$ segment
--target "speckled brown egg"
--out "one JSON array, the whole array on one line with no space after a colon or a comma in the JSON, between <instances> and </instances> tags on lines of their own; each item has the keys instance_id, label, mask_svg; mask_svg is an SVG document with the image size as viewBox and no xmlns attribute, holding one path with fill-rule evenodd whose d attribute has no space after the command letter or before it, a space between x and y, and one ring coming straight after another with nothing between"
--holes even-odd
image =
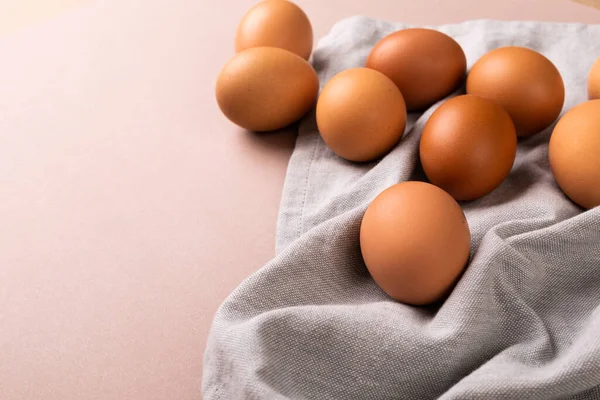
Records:
<instances>
[{"instance_id":1,"label":"speckled brown egg","mask_svg":"<svg viewBox=\"0 0 600 400\"><path fill-rule=\"evenodd\" d=\"M576 106L568 112L560 119L552 133L549 145L549 160L552 171L558 185L569 198L584 208L589 209L600 205L600 99L595 99Z\"/></svg>"},{"instance_id":2,"label":"speckled brown egg","mask_svg":"<svg viewBox=\"0 0 600 400\"><path fill-rule=\"evenodd\" d=\"M588 96L590 100L600 99L600 56L593 64L588 77Z\"/></svg>"},{"instance_id":3,"label":"speckled brown egg","mask_svg":"<svg viewBox=\"0 0 600 400\"><path fill-rule=\"evenodd\" d=\"M360 229L360 244L362 255L368 270L379 287L391 297L406 304L423 305L435 302L447 295L461 274L468 261L470 250L470 233L466 219L459 205L448 193L433 185L422 182L403 182L386 189L373 200L363 217Z\"/></svg>"},{"instance_id":4,"label":"speckled brown egg","mask_svg":"<svg viewBox=\"0 0 600 400\"><path fill-rule=\"evenodd\" d=\"M398 142L403 134L406 124L406 108L402 95L394 83L380 72L365 68L353 68L341 72L333 77L324 87L318 100L316 110L316 119L319 130L323 139L330 149L341 157L351 161L369 161L380 157L391 150Z\"/></svg>"},{"instance_id":5,"label":"speckled brown egg","mask_svg":"<svg viewBox=\"0 0 600 400\"><path fill-rule=\"evenodd\" d=\"M383 73L394 81L403 95L408 110L419 110L429 106L453 92L464 80L466 72L466 57L460 45L450 36L435 30L419 28L413 28L395 32L381 39L374 47L370 53L366 62L366 67L374 69Z\"/></svg>"},{"instance_id":6,"label":"speckled brown egg","mask_svg":"<svg viewBox=\"0 0 600 400\"><path fill-rule=\"evenodd\" d=\"M508 113L500 106L488 100L472 95L462 95L449 100L440 106L431 116L424 127L420 143L420 156L424 171L430 182L443 189L458 200L474 200L489 193L499 186L509 173L515 159L517 147L517 137L515 128Z\"/></svg>"},{"instance_id":7,"label":"speckled brown egg","mask_svg":"<svg viewBox=\"0 0 600 400\"><path fill-rule=\"evenodd\" d=\"M504 107L511 117L514 123L519 136L529 136L542 131L549 126L558 118L563 106L565 95L564 83L558 70L550 60L541 54L531 49L520 47L503 47L491 51L478 60L473 66L467 77L466 90L468 94L472 94L489 99Z\"/></svg>"},{"instance_id":8,"label":"speckled brown egg","mask_svg":"<svg viewBox=\"0 0 600 400\"><path fill-rule=\"evenodd\" d=\"M311 24L307 16L302 9L295 4L286 0L265 0L252 7L243 18L238 26L235 39L235 47L237 52L254 47L276 47L288 50L307 60L310 56L313 44L313 33Z\"/></svg>"},{"instance_id":9,"label":"speckled brown egg","mask_svg":"<svg viewBox=\"0 0 600 400\"><path fill-rule=\"evenodd\" d=\"M221 71L216 84L216 96L219 107L226 117L239 126L254 131L269 131L282 128L298 120L314 106L318 95L319 83L315 70L306 60L286 50L270 47L259 47L245 50L232 58Z\"/></svg>"}]
</instances>

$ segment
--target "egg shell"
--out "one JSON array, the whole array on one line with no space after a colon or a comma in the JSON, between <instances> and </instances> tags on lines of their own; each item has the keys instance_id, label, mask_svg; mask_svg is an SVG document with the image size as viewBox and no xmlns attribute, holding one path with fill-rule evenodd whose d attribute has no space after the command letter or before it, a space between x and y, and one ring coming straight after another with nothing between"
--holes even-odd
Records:
<instances>
[{"instance_id":1,"label":"egg shell","mask_svg":"<svg viewBox=\"0 0 600 400\"><path fill-rule=\"evenodd\" d=\"M295 4L286 0L266 0L255 5L245 14L238 26L235 39L235 50L239 52L252 47L276 47L288 50L307 60L310 56L313 44L313 32L311 24L307 16L302 9Z\"/></svg>"},{"instance_id":2,"label":"egg shell","mask_svg":"<svg viewBox=\"0 0 600 400\"><path fill-rule=\"evenodd\" d=\"M365 68L354 68L343 71L336 75L325 85L317 102L316 113L317 124L322 137L331 150L341 157L351 161L363 162L373 160L382 156L393 148L402 137L406 124L406 108L402 95L394 83L380 72Z\"/></svg>"},{"instance_id":3,"label":"egg shell","mask_svg":"<svg viewBox=\"0 0 600 400\"><path fill-rule=\"evenodd\" d=\"M390 187L377 196L369 206L362 220L360 231L360 244L362 255L368 270L379 287L391 297L406 304L423 305L438 301L448 294L466 266L470 251L470 234L467 221L459 205L448 193L433 185L422 182L403 182Z\"/></svg>"},{"instance_id":4,"label":"egg shell","mask_svg":"<svg viewBox=\"0 0 600 400\"><path fill-rule=\"evenodd\" d=\"M216 84L216 96L219 107L227 118L241 127L255 131L267 131L279 129L289 125L301 118L314 106L318 95L319 83L316 72L307 61L293 53L282 49L269 47L250 48L239 53L230 60L221 71Z\"/></svg>"},{"instance_id":5,"label":"egg shell","mask_svg":"<svg viewBox=\"0 0 600 400\"><path fill-rule=\"evenodd\" d=\"M588 96L590 100L600 99L600 56L593 64L588 77Z\"/></svg>"},{"instance_id":6,"label":"egg shell","mask_svg":"<svg viewBox=\"0 0 600 400\"><path fill-rule=\"evenodd\" d=\"M541 54L528 48L511 46L495 49L486 54L473 65L467 77L466 89L467 93L477 95L493 101L504 107L513 120L519 136L529 136L542 131L553 123L558 117L564 104L565 90L562 78L558 70L550 60Z\"/></svg>"},{"instance_id":7,"label":"egg shell","mask_svg":"<svg viewBox=\"0 0 600 400\"><path fill-rule=\"evenodd\" d=\"M424 171L430 182L443 189L458 200L474 200L489 193L499 186L509 173L515 160L517 145L517 137L514 125L508 113L500 106L488 100L472 95L461 95L445 102L431 115L424 128L420 143L420 156Z\"/></svg>"},{"instance_id":8,"label":"egg shell","mask_svg":"<svg viewBox=\"0 0 600 400\"><path fill-rule=\"evenodd\" d=\"M581 104L568 111L559 121L554 129L549 142L549 160L552 171L557 183L564 193L576 203L585 208L589 209L600 205L600 99L595 99Z\"/></svg>"},{"instance_id":9,"label":"egg shell","mask_svg":"<svg viewBox=\"0 0 600 400\"><path fill-rule=\"evenodd\" d=\"M374 47L370 53L366 62L366 67L380 71L393 80L400 90L406 103L408 110L419 110L429 106L453 92L464 80L466 72L466 57L460 45L450 36L435 30L419 28L413 28L395 32L381 39Z\"/></svg>"}]
</instances>

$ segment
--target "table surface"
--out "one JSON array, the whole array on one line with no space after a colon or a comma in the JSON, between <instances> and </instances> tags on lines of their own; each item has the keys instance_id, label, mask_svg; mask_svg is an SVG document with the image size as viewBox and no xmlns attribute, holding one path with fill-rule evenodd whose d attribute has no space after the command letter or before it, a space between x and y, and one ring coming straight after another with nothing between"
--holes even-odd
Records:
<instances>
[{"instance_id":1,"label":"table surface","mask_svg":"<svg viewBox=\"0 0 600 400\"><path fill-rule=\"evenodd\" d=\"M214 100L214 82L221 66L233 55L233 37L237 22L254 1L132 0L87 2L58 14L48 4L71 7L82 0L27 0L26 10L0 16L0 53L3 57L0 70L0 188L0 400L117 399L199 399L203 351L210 324L217 307L239 283L273 257L275 225L286 167L294 142L294 131L255 135L235 127L221 115ZM298 0L313 22L317 39L325 34L337 19L358 14L419 24L451 23L475 18L518 19L600 23L599 11L564 0L507 0L491 2L476 0L368 0ZM41 14L53 12L54 16L42 20Z\"/></svg>"}]
</instances>

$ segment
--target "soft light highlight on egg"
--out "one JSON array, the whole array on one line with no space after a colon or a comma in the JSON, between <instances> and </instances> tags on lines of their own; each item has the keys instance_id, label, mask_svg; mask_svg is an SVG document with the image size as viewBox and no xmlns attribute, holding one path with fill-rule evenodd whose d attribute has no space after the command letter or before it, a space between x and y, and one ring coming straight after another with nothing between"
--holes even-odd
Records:
<instances>
[{"instance_id":1,"label":"soft light highlight on egg","mask_svg":"<svg viewBox=\"0 0 600 400\"><path fill-rule=\"evenodd\" d=\"M514 125L508 113L500 106L486 99L471 95L461 95L445 102L431 115L424 128L420 143L420 157L423 168L430 182L444 189L457 200L473 200L484 196L499 186L509 173L515 159L517 147L517 137Z\"/></svg>"},{"instance_id":2,"label":"soft light highlight on egg","mask_svg":"<svg viewBox=\"0 0 600 400\"><path fill-rule=\"evenodd\" d=\"M544 130L558 118L563 106L565 95L564 83L558 70L550 60L538 52L527 48L510 46L496 49L486 54L475 63L468 74L466 86L467 93L483 97L500 105L508 112L512 119L519 136L529 136Z\"/></svg>"},{"instance_id":3,"label":"soft light highlight on egg","mask_svg":"<svg viewBox=\"0 0 600 400\"><path fill-rule=\"evenodd\" d=\"M568 111L559 121L552 133L549 145L549 161L554 176L559 186L567 196L576 203L585 208L589 209L600 205L600 99L595 99L581 104Z\"/></svg>"},{"instance_id":4,"label":"soft light highlight on egg","mask_svg":"<svg viewBox=\"0 0 600 400\"><path fill-rule=\"evenodd\" d=\"M366 62L366 67L380 71L394 81L400 90L410 111L424 109L453 92L464 80L466 72L466 57L461 47L453 38L436 30L420 28L412 28L395 32L381 39L374 47L370 53Z\"/></svg>"},{"instance_id":5,"label":"soft light highlight on egg","mask_svg":"<svg viewBox=\"0 0 600 400\"><path fill-rule=\"evenodd\" d=\"M360 247L367 268L378 286L391 297L406 304L423 305L435 302L447 295L461 274L469 259L470 247L470 231L465 217L459 205L448 193L433 185L422 182L403 182L386 189L373 200L363 217L360 230Z\"/></svg>"},{"instance_id":6,"label":"soft light highlight on egg","mask_svg":"<svg viewBox=\"0 0 600 400\"><path fill-rule=\"evenodd\" d=\"M286 50L272 47L258 47L244 50L232 58L223 68L216 82L216 96L219 107L227 118L241 127L255 131L267 131L279 129L289 125L301 118L313 107L317 99L319 84L316 72L306 60Z\"/></svg>"},{"instance_id":7,"label":"soft light highlight on egg","mask_svg":"<svg viewBox=\"0 0 600 400\"><path fill-rule=\"evenodd\" d=\"M325 85L317 102L316 113L317 124L322 137L331 150L341 157L351 161L369 161L381 157L392 149L398 142L402 136L406 125L406 108L402 95L394 83L388 77L377 71L365 68L354 68L343 71L336 75Z\"/></svg>"},{"instance_id":8,"label":"soft light highlight on egg","mask_svg":"<svg viewBox=\"0 0 600 400\"><path fill-rule=\"evenodd\" d=\"M252 7L242 19L238 26L235 39L235 47L237 52L254 47L278 47L292 52L307 60L310 56L313 44L313 32L311 24L307 16L302 9L292 2L285 0L265 0Z\"/></svg>"}]
</instances>

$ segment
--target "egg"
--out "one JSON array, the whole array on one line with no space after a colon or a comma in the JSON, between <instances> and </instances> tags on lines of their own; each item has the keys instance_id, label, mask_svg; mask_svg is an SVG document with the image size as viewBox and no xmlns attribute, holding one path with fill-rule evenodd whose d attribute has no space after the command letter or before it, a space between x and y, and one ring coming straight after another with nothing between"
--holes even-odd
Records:
<instances>
[{"instance_id":1,"label":"egg","mask_svg":"<svg viewBox=\"0 0 600 400\"><path fill-rule=\"evenodd\" d=\"M596 99L600 99L600 56L593 64L588 77L588 96L590 100Z\"/></svg>"},{"instance_id":2,"label":"egg","mask_svg":"<svg viewBox=\"0 0 600 400\"><path fill-rule=\"evenodd\" d=\"M229 120L246 129L256 131L269 131L283 128L298 120L314 106L318 95L319 83L316 72L306 60L286 50L270 47L260 47L244 50L233 57L223 68L218 77L216 85L216 99L221 110Z\"/></svg>"},{"instance_id":3,"label":"egg","mask_svg":"<svg viewBox=\"0 0 600 400\"><path fill-rule=\"evenodd\" d=\"M302 9L295 4L286 0L267 0L259 3L250 9L242 19L238 26L235 39L235 48L237 52L254 47L276 47L288 50L307 60L310 56L313 44L313 32L311 24L307 16Z\"/></svg>"},{"instance_id":4,"label":"egg","mask_svg":"<svg viewBox=\"0 0 600 400\"><path fill-rule=\"evenodd\" d=\"M587 209L600 206L600 99L595 99L579 105L570 110L559 120L552 133L549 144L549 162L556 181L564 193L574 202Z\"/></svg>"},{"instance_id":5,"label":"egg","mask_svg":"<svg viewBox=\"0 0 600 400\"><path fill-rule=\"evenodd\" d=\"M508 113L500 106L486 99L471 95L462 95L449 100L442 104L431 116L424 127L420 143L420 158L424 171L430 182L443 189L458 200L474 200L489 193L499 186L509 173L514 162L517 148L517 137L514 125Z\"/></svg>"},{"instance_id":6,"label":"egg","mask_svg":"<svg viewBox=\"0 0 600 400\"><path fill-rule=\"evenodd\" d=\"M343 71L336 75L325 85L317 102L316 113L317 125L323 139L330 149L341 157L351 161L363 162L373 160L382 156L393 148L398 142L402 136L406 125L406 107L401 93L393 82L380 72L365 68L354 68Z\"/></svg>"},{"instance_id":7,"label":"egg","mask_svg":"<svg viewBox=\"0 0 600 400\"><path fill-rule=\"evenodd\" d=\"M397 184L385 190L374 199L365 212L360 229L360 246L363 258L369 273L381 289L391 297L403 303L414 305L423 305L435 302L447 295L463 271L469 259L470 247L470 233L467 221L459 205L448 193L437 187L428 183L412 181Z\"/></svg>"},{"instance_id":8,"label":"egg","mask_svg":"<svg viewBox=\"0 0 600 400\"><path fill-rule=\"evenodd\" d=\"M466 72L466 57L460 45L451 37L441 32L429 29L413 28L395 32L381 39L374 47L367 58L366 67L380 71L393 80L400 90L406 103L408 111L424 109L453 92L464 80Z\"/></svg>"},{"instance_id":9,"label":"egg","mask_svg":"<svg viewBox=\"0 0 600 400\"><path fill-rule=\"evenodd\" d=\"M495 102L504 107L511 117L514 123L519 136L529 136L544 130L556 120L562 109L565 96L565 90L562 78L558 70L551 61L541 54L533 50L522 47L503 47L491 51L478 60L473 66L467 77L466 92L486 98Z\"/></svg>"}]
</instances>

